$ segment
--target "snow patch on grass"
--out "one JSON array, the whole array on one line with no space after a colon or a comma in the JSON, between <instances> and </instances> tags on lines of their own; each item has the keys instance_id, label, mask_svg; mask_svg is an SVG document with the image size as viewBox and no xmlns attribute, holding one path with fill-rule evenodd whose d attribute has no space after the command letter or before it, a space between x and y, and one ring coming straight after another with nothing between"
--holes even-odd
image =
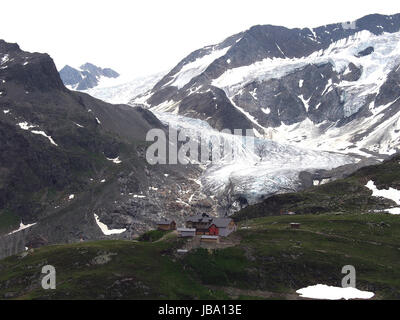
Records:
<instances>
[{"instance_id":1,"label":"snow patch on grass","mask_svg":"<svg viewBox=\"0 0 400 320\"><path fill-rule=\"evenodd\" d=\"M392 200L392 201L396 202L397 205L400 205L400 191L394 188L384 189L379 190L375 185L375 183L371 180L367 183L366 187L372 191L373 192L372 196L375 197L381 197Z\"/></svg>"},{"instance_id":2,"label":"snow patch on grass","mask_svg":"<svg viewBox=\"0 0 400 320\"><path fill-rule=\"evenodd\" d=\"M339 300L343 299L347 300L354 299L371 299L375 295L373 292L361 291L355 288L350 287L346 288L336 287L319 284L314 286L310 286L296 291L300 296L304 298L318 299L329 300Z\"/></svg>"}]
</instances>

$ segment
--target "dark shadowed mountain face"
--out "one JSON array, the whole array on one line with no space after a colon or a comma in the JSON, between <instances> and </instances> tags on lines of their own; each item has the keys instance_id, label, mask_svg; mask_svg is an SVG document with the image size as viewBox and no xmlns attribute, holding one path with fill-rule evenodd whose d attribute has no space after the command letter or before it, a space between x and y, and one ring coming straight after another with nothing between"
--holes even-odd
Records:
<instances>
[{"instance_id":1,"label":"dark shadowed mountain face","mask_svg":"<svg viewBox=\"0 0 400 320\"><path fill-rule=\"evenodd\" d=\"M367 155L395 153L400 142L397 121L400 110L398 83L396 79L400 72L400 51L398 45L400 38L400 14L388 16L374 14L364 17L351 24L332 24L316 28L292 29L272 25L255 26L218 44L195 51L183 60L172 70L150 91L132 100L131 104L142 104L154 111L172 112L206 121L215 128L243 129L254 128L263 136L281 142L286 142L319 149Z\"/></svg>"},{"instance_id":2,"label":"dark shadowed mountain face","mask_svg":"<svg viewBox=\"0 0 400 320\"><path fill-rule=\"evenodd\" d=\"M113 236L121 238L129 238L146 230L162 217L168 217L168 213L182 215L183 206L176 203L176 193L181 191L178 181L191 176L196 179L196 170L189 167L182 168L149 166L145 158L146 134L152 128L165 128L150 111L125 105L110 105L83 93L73 92L65 88L51 58L45 54L23 52L16 44L10 44L0 40L0 239L0 257L23 250L24 246L36 246L53 243L62 243L87 239L108 238L107 232L101 229L95 220L95 215L111 229L122 229L127 231ZM21 225L35 224L21 233L6 235ZM156 191L167 187L169 192L161 195ZM186 184L190 189L191 183Z\"/></svg>"},{"instance_id":3,"label":"dark shadowed mountain face","mask_svg":"<svg viewBox=\"0 0 400 320\"><path fill-rule=\"evenodd\" d=\"M60 71L60 76L64 84L72 89L77 90L85 90L93 88L97 86L99 82L102 77L109 78L118 78L120 75L115 71L109 68L105 68L103 69L94 65L90 63L83 64L78 70L67 65L62 69Z\"/></svg>"}]
</instances>

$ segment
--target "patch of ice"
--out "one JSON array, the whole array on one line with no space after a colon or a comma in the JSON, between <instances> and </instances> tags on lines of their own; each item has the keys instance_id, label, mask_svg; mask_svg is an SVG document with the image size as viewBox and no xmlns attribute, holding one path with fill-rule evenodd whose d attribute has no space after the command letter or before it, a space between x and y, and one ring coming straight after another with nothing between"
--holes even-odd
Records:
<instances>
[{"instance_id":1,"label":"patch of ice","mask_svg":"<svg viewBox=\"0 0 400 320\"><path fill-rule=\"evenodd\" d=\"M32 133L37 135L41 135L47 138L50 142L52 144L56 146L58 146L52 138L53 137L49 136L43 131L35 130L31 130L31 131L29 130L38 126L34 125L30 125L26 122L22 122L17 124L22 130L30 131Z\"/></svg>"},{"instance_id":2,"label":"patch of ice","mask_svg":"<svg viewBox=\"0 0 400 320\"><path fill-rule=\"evenodd\" d=\"M7 234L9 235L19 232L23 230L31 227L37 224L37 223L30 224L26 225L25 226L21 220L20 227L18 229Z\"/></svg>"},{"instance_id":3,"label":"patch of ice","mask_svg":"<svg viewBox=\"0 0 400 320\"><path fill-rule=\"evenodd\" d=\"M98 215L94 214L95 220L97 224L105 236L106 235L121 234L125 232L126 230L126 228L122 229L109 229L107 225L106 225L100 221Z\"/></svg>"},{"instance_id":4,"label":"patch of ice","mask_svg":"<svg viewBox=\"0 0 400 320\"><path fill-rule=\"evenodd\" d=\"M119 164L123 162L119 159L119 156L113 159L111 158L105 158L110 161L111 161L116 164Z\"/></svg>"},{"instance_id":5,"label":"patch of ice","mask_svg":"<svg viewBox=\"0 0 400 320\"><path fill-rule=\"evenodd\" d=\"M306 110L307 113L309 109L309 103L311 99L311 97L307 100L305 100L303 95L300 95L299 97L301 100Z\"/></svg>"},{"instance_id":6,"label":"patch of ice","mask_svg":"<svg viewBox=\"0 0 400 320\"><path fill-rule=\"evenodd\" d=\"M52 138L52 137L47 135L44 131L32 130L31 133L44 136L45 137L50 141L50 143L56 146L58 146Z\"/></svg>"},{"instance_id":7,"label":"patch of ice","mask_svg":"<svg viewBox=\"0 0 400 320\"><path fill-rule=\"evenodd\" d=\"M268 115L269 114L271 113L271 109L269 108L261 108L262 112L263 112Z\"/></svg>"},{"instance_id":8,"label":"patch of ice","mask_svg":"<svg viewBox=\"0 0 400 320\"><path fill-rule=\"evenodd\" d=\"M26 122L22 122L17 124L20 128L24 130L28 130L37 126L33 125L30 125Z\"/></svg>"}]
</instances>

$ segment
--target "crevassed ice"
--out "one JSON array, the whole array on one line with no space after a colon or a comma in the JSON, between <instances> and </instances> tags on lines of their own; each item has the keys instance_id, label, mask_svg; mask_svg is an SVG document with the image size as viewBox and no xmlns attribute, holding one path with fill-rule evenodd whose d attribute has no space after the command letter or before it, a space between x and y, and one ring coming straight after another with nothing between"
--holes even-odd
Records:
<instances>
[{"instance_id":1,"label":"crevassed ice","mask_svg":"<svg viewBox=\"0 0 400 320\"><path fill-rule=\"evenodd\" d=\"M213 81L213 85L225 89L230 96L234 95L239 89L248 83L255 80L265 80L282 77L309 64L318 64L331 63L336 71L340 73L345 71L348 66L351 62L359 66L363 66L363 72L361 77L358 81L350 83L354 87L369 85L377 86L377 80L380 84L386 79L386 75L400 62L399 58L400 50L400 32L378 36L374 35L368 31L362 31L350 37L334 43L328 48L314 53L306 57L289 59L285 58L268 58L254 63L248 66L244 66L228 70L219 77ZM370 46L374 46L375 52L367 56L358 58L356 54ZM302 82L298 84L302 86Z\"/></svg>"},{"instance_id":2,"label":"crevassed ice","mask_svg":"<svg viewBox=\"0 0 400 320\"><path fill-rule=\"evenodd\" d=\"M253 137L255 145L266 144L265 157L261 160L255 148L251 148L251 144L245 145L240 137L216 131L206 122L202 120L189 118L183 116L157 112L156 115L162 122L180 130L185 129L192 139L197 139L200 133L202 138L218 137L223 141L229 141L235 151L235 157L233 161L223 158L208 164L201 179L203 190L208 191L213 194L222 194L231 183L235 194L245 195L251 204L258 201L260 196L265 196L284 191L295 191L299 185L298 173L305 170L322 169L331 169L345 164L357 162L355 158L345 155L309 150L264 139Z\"/></svg>"}]
</instances>

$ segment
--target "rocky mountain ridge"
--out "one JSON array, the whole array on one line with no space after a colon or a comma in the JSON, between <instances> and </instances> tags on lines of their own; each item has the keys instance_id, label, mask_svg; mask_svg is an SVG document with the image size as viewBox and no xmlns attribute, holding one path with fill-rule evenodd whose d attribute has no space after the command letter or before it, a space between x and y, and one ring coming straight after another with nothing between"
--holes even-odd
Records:
<instances>
[{"instance_id":1,"label":"rocky mountain ridge","mask_svg":"<svg viewBox=\"0 0 400 320\"><path fill-rule=\"evenodd\" d=\"M178 194L185 192L195 193L200 186L187 178L197 179L200 173L196 167L149 166L145 157L145 151L148 144L144 139L151 128L167 129L151 112L141 108L133 108L127 105L111 105L83 93L70 91L64 85L51 58L45 54L24 52L16 45L0 40L0 243L0 256L13 254L27 247L35 247L47 244L77 242L81 239L100 239L119 238L128 239L149 229L163 216L183 220L185 216L212 206L201 192L192 197L193 207L188 209L188 205L177 202ZM95 217L108 228L126 230L120 234L106 235ZM22 230L20 226L29 226Z\"/></svg>"},{"instance_id":2,"label":"rocky mountain ridge","mask_svg":"<svg viewBox=\"0 0 400 320\"><path fill-rule=\"evenodd\" d=\"M64 66L59 72L62 80L65 85L70 89L79 91L91 89L98 85L102 78L117 78L121 75L115 71L109 68L101 68L90 63L85 63L78 69L72 67L68 65Z\"/></svg>"},{"instance_id":3,"label":"rocky mountain ridge","mask_svg":"<svg viewBox=\"0 0 400 320\"><path fill-rule=\"evenodd\" d=\"M276 141L294 144L315 149L384 157L396 152L399 142L397 122L399 109L398 77L400 63L399 34L400 26L400 14L388 16L374 14L356 20L353 28L341 23L314 28L292 29L272 25L255 26L246 31L233 36L218 44L195 51L184 59L148 92L133 99L131 105L143 105L151 110L174 113L204 120L216 129L253 128L262 136Z\"/></svg>"}]
</instances>

